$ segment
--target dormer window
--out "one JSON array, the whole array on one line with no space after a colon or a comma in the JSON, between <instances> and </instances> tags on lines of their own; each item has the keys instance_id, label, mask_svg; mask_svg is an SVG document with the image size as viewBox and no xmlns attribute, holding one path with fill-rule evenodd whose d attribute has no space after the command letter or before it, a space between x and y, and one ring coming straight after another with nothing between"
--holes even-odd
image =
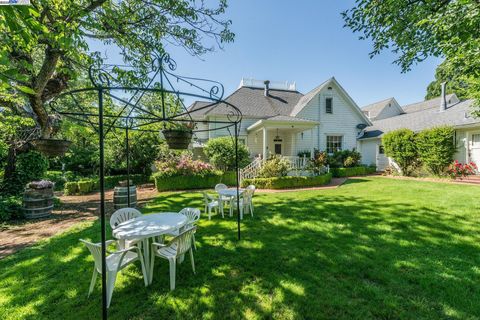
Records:
<instances>
[{"instance_id":1,"label":"dormer window","mask_svg":"<svg viewBox=\"0 0 480 320\"><path fill-rule=\"evenodd\" d=\"M326 113L331 114L333 113L333 98L331 97L327 97L325 100L326 110L325 108L326 112Z\"/></svg>"}]
</instances>

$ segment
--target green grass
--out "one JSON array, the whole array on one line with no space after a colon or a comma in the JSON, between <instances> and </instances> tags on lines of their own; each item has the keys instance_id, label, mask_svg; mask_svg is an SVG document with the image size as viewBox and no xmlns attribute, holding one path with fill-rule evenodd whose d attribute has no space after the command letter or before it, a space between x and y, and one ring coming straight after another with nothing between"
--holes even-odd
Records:
<instances>
[{"instance_id":1,"label":"green grass","mask_svg":"<svg viewBox=\"0 0 480 320\"><path fill-rule=\"evenodd\" d=\"M354 179L337 189L269 194L255 196L256 212L255 218L246 217L242 225L243 239L236 241L236 225L234 219L215 216L210 222L203 216L197 234L198 249L195 253L197 274L193 276L188 259L180 266L177 275L177 289L171 293L168 289L168 262L157 262L152 286L145 289L138 266L130 266L118 279L109 313L112 319L241 319L301 319L480 319L480 219L479 187L378 178ZM99 223L95 222L80 225L66 232L0 261L0 319L95 319L100 317L101 304L100 281L90 299L86 297L93 264L87 250L78 242L78 238L89 238L99 242ZM163 193L144 210L149 212L178 210L186 206L201 206L200 194L190 193Z\"/></svg>"}]
</instances>

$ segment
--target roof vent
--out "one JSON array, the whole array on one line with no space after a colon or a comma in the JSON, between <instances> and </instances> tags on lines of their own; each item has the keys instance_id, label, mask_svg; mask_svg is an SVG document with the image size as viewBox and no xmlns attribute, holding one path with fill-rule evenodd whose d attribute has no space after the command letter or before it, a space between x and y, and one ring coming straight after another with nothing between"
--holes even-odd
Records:
<instances>
[{"instance_id":1,"label":"roof vent","mask_svg":"<svg viewBox=\"0 0 480 320\"><path fill-rule=\"evenodd\" d=\"M269 95L269 88L270 82L269 80L265 80L264 83L265 87L264 88L264 94L267 98Z\"/></svg>"},{"instance_id":2,"label":"roof vent","mask_svg":"<svg viewBox=\"0 0 480 320\"><path fill-rule=\"evenodd\" d=\"M445 111L447 109L446 92L446 82L442 82L441 84L441 88L440 111L441 112Z\"/></svg>"}]
</instances>

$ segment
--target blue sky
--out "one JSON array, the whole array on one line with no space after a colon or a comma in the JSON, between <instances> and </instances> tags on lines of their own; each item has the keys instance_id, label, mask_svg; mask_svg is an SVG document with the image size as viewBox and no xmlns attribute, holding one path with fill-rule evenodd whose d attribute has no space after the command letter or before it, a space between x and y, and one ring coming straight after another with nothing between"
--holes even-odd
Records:
<instances>
[{"instance_id":1,"label":"blue sky","mask_svg":"<svg viewBox=\"0 0 480 320\"><path fill-rule=\"evenodd\" d=\"M358 35L343 27L343 22L340 13L354 4L351 0L344 1L230 0L226 16L233 21L232 30L236 35L235 42L225 45L224 49L209 53L200 58L191 56L182 49L174 46L168 46L167 50L178 63L178 74L214 79L224 84L227 95L237 88L242 77L296 82L298 91L305 93L333 75L360 106L394 96L401 105L423 100L428 83L433 79L435 68L441 60L432 58L414 67L412 71L402 75L400 68L392 63L396 56L386 51L370 60L368 53L372 50L371 43L367 40L358 40ZM112 55L110 62L121 63L117 57ZM92 46L92 50L97 50L98 46Z\"/></svg>"}]
</instances>

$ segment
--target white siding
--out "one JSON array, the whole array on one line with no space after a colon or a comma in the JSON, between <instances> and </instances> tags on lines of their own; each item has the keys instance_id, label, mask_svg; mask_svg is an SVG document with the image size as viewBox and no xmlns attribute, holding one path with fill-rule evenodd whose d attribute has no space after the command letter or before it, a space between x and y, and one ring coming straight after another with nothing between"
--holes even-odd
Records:
<instances>
[{"instance_id":1,"label":"white siding","mask_svg":"<svg viewBox=\"0 0 480 320\"><path fill-rule=\"evenodd\" d=\"M379 140L380 139L372 139L370 140L361 140L359 143L359 147L361 155L361 163L366 165L370 165L372 164L377 165L376 162L377 161L376 156Z\"/></svg>"},{"instance_id":2,"label":"white siding","mask_svg":"<svg viewBox=\"0 0 480 320\"><path fill-rule=\"evenodd\" d=\"M454 156L454 159L459 161L459 162L463 163L467 162L467 149L468 145L467 136L467 131L465 130L457 130L455 136L456 148L457 146L457 151Z\"/></svg>"},{"instance_id":3,"label":"white siding","mask_svg":"<svg viewBox=\"0 0 480 320\"><path fill-rule=\"evenodd\" d=\"M388 102L380 112L375 118L375 120L385 119L388 118L399 115L401 112L400 106L396 105L395 102Z\"/></svg>"},{"instance_id":4,"label":"white siding","mask_svg":"<svg viewBox=\"0 0 480 320\"><path fill-rule=\"evenodd\" d=\"M359 130L355 127L361 123L365 123L365 121L355 109L356 107L350 104L336 86L332 83L332 91L326 88L321 91L306 105L304 109L299 112L298 117L313 120L319 121L320 125L313 129L313 135L309 130L303 133L303 140L300 133L297 135L296 144L296 152L304 150L310 150L312 142L317 149L322 150L326 150L326 137L329 135L339 135L343 136L343 149L354 149L357 145L357 135ZM325 97L333 97L333 113L329 114L325 112Z\"/></svg>"}]
</instances>

